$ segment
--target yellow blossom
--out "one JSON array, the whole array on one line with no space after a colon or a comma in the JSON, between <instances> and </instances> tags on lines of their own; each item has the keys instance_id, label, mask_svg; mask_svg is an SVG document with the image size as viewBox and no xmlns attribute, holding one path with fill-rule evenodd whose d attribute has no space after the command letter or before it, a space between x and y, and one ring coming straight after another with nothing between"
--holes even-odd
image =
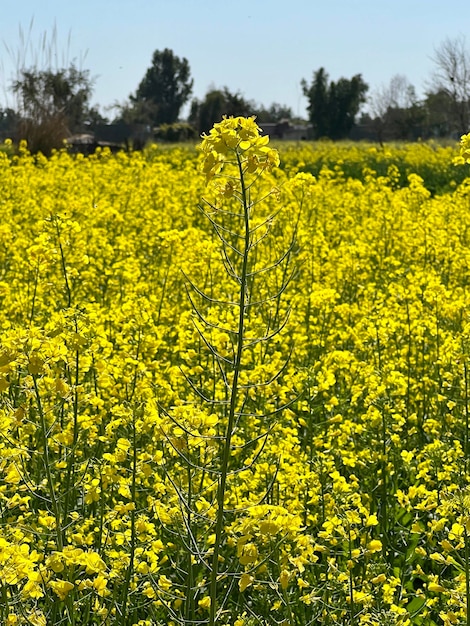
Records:
<instances>
[{"instance_id":1,"label":"yellow blossom","mask_svg":"<svg viewBox=\"0 0 470 626\"><path fill-rule=\"evenodd\" d=\"M65 599L70 591L74 588L74 584L68 581L57 579L56 580L52 580L48 583L51 588L54 592L61 600Z\"/></svg>"}]
</instances>

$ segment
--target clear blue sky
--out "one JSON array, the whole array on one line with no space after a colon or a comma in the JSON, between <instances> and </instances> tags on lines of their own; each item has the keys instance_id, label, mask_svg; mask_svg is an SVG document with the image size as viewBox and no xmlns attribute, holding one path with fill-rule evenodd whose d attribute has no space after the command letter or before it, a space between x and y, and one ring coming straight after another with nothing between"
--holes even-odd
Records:
<instances>
[{"instance_id":1,"label":"clear blue sky","mask_svg":"<svg viewBox=\"0 0 470 626\"><path fill-rule=\"evenodd\" d=\"M231 91L240 91L245 97L267 105L275 101L290 106L297 115L305 116L306 102L299 84L302 78L310 80L314 70L324 66L332 80L361 73L372 90L388 83L393 74L403 74L414 84L419 94L423 93L433 70L432 56L435 48L447 37L453 38L464 35L470 23L470 0L292 0L73 0L0 0L0 106L6 102L5 88L11 79L16 62L11 58L24 48L19 36L20 27L27 36L32 18L31 40L33 50L39 51L42 35L47 31L50 42L54 24L57 30L56 41L59 57L81 60L82 69L89 69L95 80L93 101L103 109L117 101L122 102L135 90L150 64L153 50L168 47L177 55L188 59L194 81L193 97L202 98L209 87L228 86ZM467 40L470 48L470 31Z\"/></svg>"}]
</instances>

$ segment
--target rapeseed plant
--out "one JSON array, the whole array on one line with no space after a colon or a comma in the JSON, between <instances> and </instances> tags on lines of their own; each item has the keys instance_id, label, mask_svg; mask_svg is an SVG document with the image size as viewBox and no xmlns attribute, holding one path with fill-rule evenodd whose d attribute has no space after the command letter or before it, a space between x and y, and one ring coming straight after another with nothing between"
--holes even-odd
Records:
<instances>
[{"instance_id":1,"label":"rapeseed plant","mask_svg":"<svg viewBox=\"0 0 470 626\"><path fill-rule=\"evenodd\" d=\"M287 266L293 241L286 252L281 251L270 260L264 247L272 229L274 215L263 213L262 203L266 204L273 192L262 188L262 176L280 163L278 153L268 146L269 138L261 136L254 118L225 118L204 136L200 147L202 167L207 182L214 182L215 199L205 200L201 209L212 226L221 250L222 264L227 279L221 288L212 281L203 290L188 278L195 325L203 347L208 350L205 365L210 374L202 378L203 368L199 365L188 370L187 381L197 397L212 413L202 418L214 428L204 433L191 417L198 408L188 405L187 415L167 414L172 423L167 433L168 444L188 469L185 482L171 480L179 499L186 530L183 542L189 552L187 567L182 567L182 574L187 580L185 604L181 618L184 623L192 623L201 609L209 612L208 623L212 626L232 611L230 596L234 578L239 580L239 591L244 591L255 578L248 573L237 575L238 566L249 566L254 574L261 557L257 545L249 540L251 536L237 538L236 562L229 558L227 526L236 513L246 506L243 495L233 503L229 495L228 480L238 482L260 462L272 428L267 418L278 415L288 405L277 389L287 362L276 366L277 354L267 347L280 333L284 325L281 298L288 281ZM197 601L197 608L192 600L201 584L199 576L207 576L207 594ZM205 549L198 535L202 512ZM268 484L266 494L257 497L263 502L273 486ZM198 560L203 567L194 567Z\"/></svg>"}]
</instances>

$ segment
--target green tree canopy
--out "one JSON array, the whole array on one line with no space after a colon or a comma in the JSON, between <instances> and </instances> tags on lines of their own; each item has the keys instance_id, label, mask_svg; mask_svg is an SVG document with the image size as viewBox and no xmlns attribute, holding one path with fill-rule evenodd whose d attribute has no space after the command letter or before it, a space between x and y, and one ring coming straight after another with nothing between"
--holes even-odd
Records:
<instances>
[{"instance_id":1,"label":"green tree canopy","mask_svg":"<svg viewBox=\"0 0 470 626\"><path fill-rule=\"evenodd\" d=\"M162 51L156 50L152 57L152 63L138 87L135 94L130 97L135 115L133 121L154 125L171 124L177 121L182 107L188 100L192 91L193 83L190 74L190 67L186 58L180 58L174 54L172 50L166 48Z\"/></svg>"},{"instance_id":2,"label":"green tree canopy","mask_svg":"<svg viewBox=\"0 0 470 626\"><path fill-rule=\"evenodd\" d=\"M189 120L196 128L199 133L208 132L212 127L215 122L220 122L224 115L231 116L247 116L255 114L255 106L252 101L248 101L238 92L232 93L226 86L221 89L212 89L206 93L203 101L193 100Z\"/></svg>"},{"instance_id":3,"label":"green tree canopy","mask_svg":"<svg viewBox=\"0 0 470 626\"><path fill-rule=\"evenodd\" d=\"M301 82L304 93L309 102L308 106L309 118L312 125L315 138L328 137L334 139L346 138L355 123L355 118L361 106L366 100L365 95L369 86L364 82L360 74L355 75L351 79L341 78L336 82L330 81L324 68L321 68L314 73L312 82L310 86L305 80Z\"/></svg>"},{"instance_id":4,"label":"green tree canopy","mask_svg":"<svg viewBox=\"0 0 470 626\"><path fill-rule=\"evenodd\" d=\"M436 137L449 137L455 130L455 101L452 96L446 89L439 89L436 91L427 92L423 105L426 117L426 131L427 136Z\"/></svg>"},{"instance_id":5,"label":"green tree canopy","mask_svg":"<svg viewBox=\"0 0 470 626\"><path fill-rule=\"evenodd\" d=\"M16 111L8 107L4 109L0 109L0 131L5 137L5 133L8 133L10 137L14 135L14 132L18 121L18 117Z\"/></svg>"},{"instance_id":6,"label":"green tree canopy","mask_svg":"<svg viewBox=\"0 0 470 626\"><path fill-rule=\"evenodd\" d=\"M284 105L274 102L267 108L261 106L257 108L255 114L259 123L268 122L276 123L282 120L292 120L294 116L291 108L286 105Z\"/></svg>"}]
</instances>

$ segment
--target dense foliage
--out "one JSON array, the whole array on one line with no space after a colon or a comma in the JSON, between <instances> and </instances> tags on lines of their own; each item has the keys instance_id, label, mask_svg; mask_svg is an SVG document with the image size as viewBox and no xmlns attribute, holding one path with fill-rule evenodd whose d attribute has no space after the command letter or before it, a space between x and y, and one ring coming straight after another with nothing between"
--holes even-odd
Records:
<instances>
[{"instance_id":1,"label":"dense foliage","mask_svg":"<svg viewBox=\"0 0 470 626\"><path fill-rule=\"evenodd\" d=\"M145 111L145 115L141 118L137 115L134 120L156 126L163 124L172 124L177 121L182 107L188 100L192 91L193 83L191 76L190 67L187 59L176 56L171 49L166 48L162 51L156 49L152 56L152 62L138 86L135 94L131 96L131 101L138 112Z\"/></svg>"},{"instance_id":2,"label":"dense foliage","mask_svg":"<svg viewBox=\"0 0 470 626\"><path fill-rule=\"evenodd\" d=\"M470 596L469 385L470 180L465 178L468 165L454 166L452 149L415 145L404 148L319 144L290 147L281 154L281 165L253 183L261 201L252 216L260 239L254 253L252 302L264 303L245 321L248 340L275 326L281 330L268 341L248 343L240 383L245 390L230 454L222 538L218 562L231 575L218 581L222 614L218 623L236 626L260 624L382 626L389 624L445 625L465 623ZM228 386L212 350L229 363L233 350L232 326L236 265L230 265L211 224L211 207L232 206L223 234L232 231L234 185L206 189L206 179L218 174L221 154L210 147L204 155L204 176L195 150L177 148L111 155L106 149L88 157L57 153L33 158L23 146L16 157L0 151L0 328L0 621L6 624L147 625L207 622L210 609L208 563L214 553L217 480L213 476L227 416L217 403L204 401L208 394L223 406ZM248 166L255 175L267 154L275 166L275 157L260 140ZM193 312L201 289L212 298ZM255 272L288 254L273 272ZM203 216L198 206L202 195L209 197Z\"/></svg>"},{"instance_id":3,"label":"dense foliage","mask_svg":"<svg viewBox=\"0 0 470 626\"><path fill-rule=\"evenodd\" d=\"M303 79L302 84L303 91L308 100L307 108L315 139L323 138L338 139L343 139L347 137L353 127L360 108L366 101L366 94L369 88L359 73L350 79L342 78L336 81L330 81L329 77L324 68L320 68L314 74L310 85Z\"/></svg>"},{"instance_id":4,"label":"dense foliage","mask_svg":"<svg viewBox=\"0 0 470 626\"><path fill-rule=\"evenodd\" d=\"M35 67L20 70L12 85L12 90L17 102L16 110L8 109L0 116L4 132L9 132L12 137L27 140L30 151L49 155L53 149L62 148L64 139L71 134L82 130L86 124L96 123L103 120L97 109L89 105L94 83L87 70L81 70L73 64L67 68L42 70Z\"/></svg>"}]
</instances>

